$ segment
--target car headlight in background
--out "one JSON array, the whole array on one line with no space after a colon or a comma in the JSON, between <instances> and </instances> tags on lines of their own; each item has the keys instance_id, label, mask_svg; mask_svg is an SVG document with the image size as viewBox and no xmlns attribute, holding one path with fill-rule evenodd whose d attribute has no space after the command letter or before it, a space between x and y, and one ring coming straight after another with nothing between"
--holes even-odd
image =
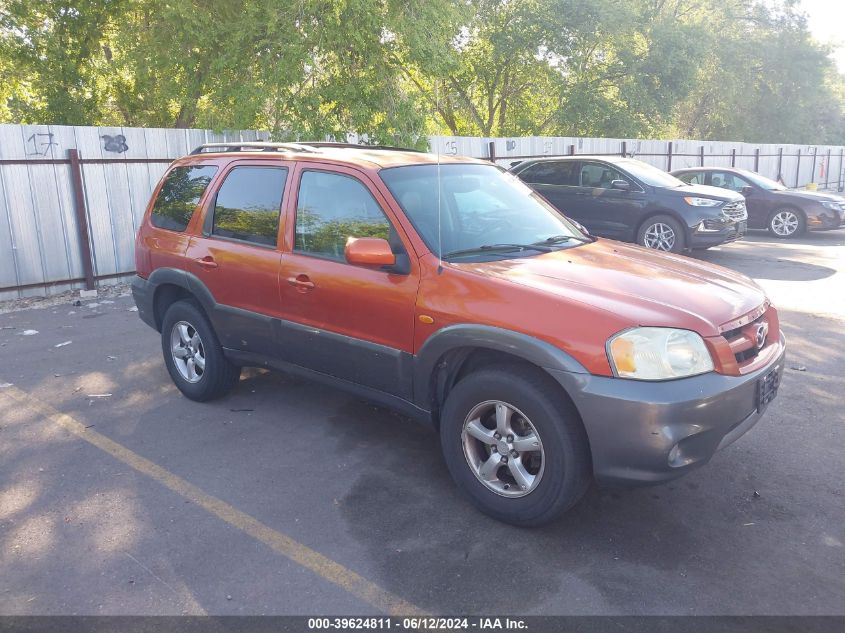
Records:
<instances>
[{"instance_id":1,"label":"car headlight in background","mask_svg":"<svg viewBox=\"0 0 845 633\"><path fill-rule=\"evenodd\" d=\"M699 207L715 207L721 205L723 201L712 199L696 197L684 197L684 201L688 204L692 206Z\"/></svg>"},{"instance_id":2,"label":"car headlight in background","mask_svg":"<svg viewBox=\"0 0 845 633\"><path fill-rule=\"evenodd\" d=\"M665 380L693 376L714 370L714 365L710 354L701 336L689 330L657 327L638 327L621 332L610 339L607 346L609 360L617 376L627 378L642 380Z\"/></svg>"}]
</instances>

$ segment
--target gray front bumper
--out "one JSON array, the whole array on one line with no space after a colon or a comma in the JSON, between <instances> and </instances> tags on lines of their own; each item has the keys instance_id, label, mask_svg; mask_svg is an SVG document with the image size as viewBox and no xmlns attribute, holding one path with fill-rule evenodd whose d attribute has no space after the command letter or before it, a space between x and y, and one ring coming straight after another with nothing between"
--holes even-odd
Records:
<instances>
[{"instance_id":1,"label":"gray front bumper","mask_svg":"<svg viewBox=\"0 0 845 633\"><path fill-rule=\"evenodd\" d=\"M748 375L737 377L711 373L685 379L661 382L639 381L549 370L571 396L582 417L590 442L595 477L601 482L632 484L654 483L675 478L708 461L716 451L730 444L750 429L761 417L766 407L757 408L758 380L774 369L782 376L785 354L785 348L774 362Z\"/></svg>"}]
</instances>

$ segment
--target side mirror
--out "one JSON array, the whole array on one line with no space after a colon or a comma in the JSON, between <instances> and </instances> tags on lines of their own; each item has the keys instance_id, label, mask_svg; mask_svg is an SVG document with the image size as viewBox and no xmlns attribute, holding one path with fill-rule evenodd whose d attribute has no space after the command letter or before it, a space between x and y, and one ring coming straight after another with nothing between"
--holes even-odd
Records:
<instances>
[{"instance_id":1,"label":"side mirror","mask_svg":"<svg viewBox=\"0 0 845 633\"><path fill-rule=\"evenodd\" d=\"M611 181L611 188L614 189L624 191L629 191L631 187L630 183L624 180L619 179Z\"/></svg>"},{"instance_id":2,"label":"side mirror","mask_svg":"<svg viewBox=\"0 0 845 633\"><path fill-rule=\"evenodd\" d=\"M393 266L396 262L396 258L387 240L380 238L356 238L350 237L347 241L344 252L347 262L354 265L371 266Z\"/></svg>"},{"instance_id":3,"label":"side mirror","mask_svg":"<svg viewBox=\"0 0 845 633\"><path fill-rule=\"evenodd\" d=\"M749 185L747 185L742 187L741 191L740 191L743 196L747 197L753 193L753 187Z\"/></svg>"}]
</instances>

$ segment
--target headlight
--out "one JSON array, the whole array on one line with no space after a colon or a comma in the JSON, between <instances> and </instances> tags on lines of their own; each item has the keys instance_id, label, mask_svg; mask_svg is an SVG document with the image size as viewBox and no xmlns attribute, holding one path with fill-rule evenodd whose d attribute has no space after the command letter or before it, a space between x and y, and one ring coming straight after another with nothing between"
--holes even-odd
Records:
<instances>
[{"instance_id":1,"label":"headlight","mask_svg":"<svg viewBox=\"0 0 845 633\"><path fill-rule=\"evenodd\" d=\"M609 360L617 376L627 378L642 380L663 380L681 378L705 373L714 370L713 361L701 336L689 330L655 327L639 327L621 332L610 339L607 346Z\"/></svg>"},{"instance_id":2,"label":"headlight","mask_svg":"<svg viewBox=\"0 0 845 633\"><path fill-rule=\"evenodd\" d=\"M845 210L845 203L835 202L821 202L822 206L828 209L840 211L838 210Z\"/></svg>"},{"instance_id":3,"label":"headlight","mask_svg":"<svg viewBox=\"0 0 845 633\"><path fill-rule=\"evenodd\" d=\"M721 205L723 201L712 199L703 198L697 197L684 197L685 202L691 206L702 207L715 207Z\"/></svg>"}]
</instances>

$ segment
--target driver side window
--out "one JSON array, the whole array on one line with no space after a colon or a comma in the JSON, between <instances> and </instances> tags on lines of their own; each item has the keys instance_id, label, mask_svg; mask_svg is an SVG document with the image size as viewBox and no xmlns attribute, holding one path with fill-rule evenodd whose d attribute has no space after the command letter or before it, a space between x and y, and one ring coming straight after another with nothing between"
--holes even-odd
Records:
<instances>
[{"instance_id":1,"label":"driver side window","mask_svg":"<svg viewBox=\"0 0 845 633\"><path fill-rule=\"evenodd\" d=\"M711 185L737 192L741 192L743 188L749 184L749 183L739 176L729 172L713 172L711 178Z\"/></svg>"},{"instance_id":2,"label":"driver side window","mask_svg":"<svg viewBox=\"0 0 845 633\"><path fill-rule=\"evenodd\" d=\"M297 203L296 220L295 251L345 262L344 251L348 237L376 237L391 240L391 225L369 190L359 181L349 176L319 171L306 171L301 176Z\"/></svg>"},{"instance_id":3,"label":"driver side window","mask_svg":"<svg viewBox=\"0 0 845 633\"><path fill-rule=\"evenodd\" d=\"M619 171L608 165L599 163L584 162L581 167L580 176L580 183L582 187L602 188L609 189L613 180L622 180L629 181Z\"/></svg>"}]
</instances>

